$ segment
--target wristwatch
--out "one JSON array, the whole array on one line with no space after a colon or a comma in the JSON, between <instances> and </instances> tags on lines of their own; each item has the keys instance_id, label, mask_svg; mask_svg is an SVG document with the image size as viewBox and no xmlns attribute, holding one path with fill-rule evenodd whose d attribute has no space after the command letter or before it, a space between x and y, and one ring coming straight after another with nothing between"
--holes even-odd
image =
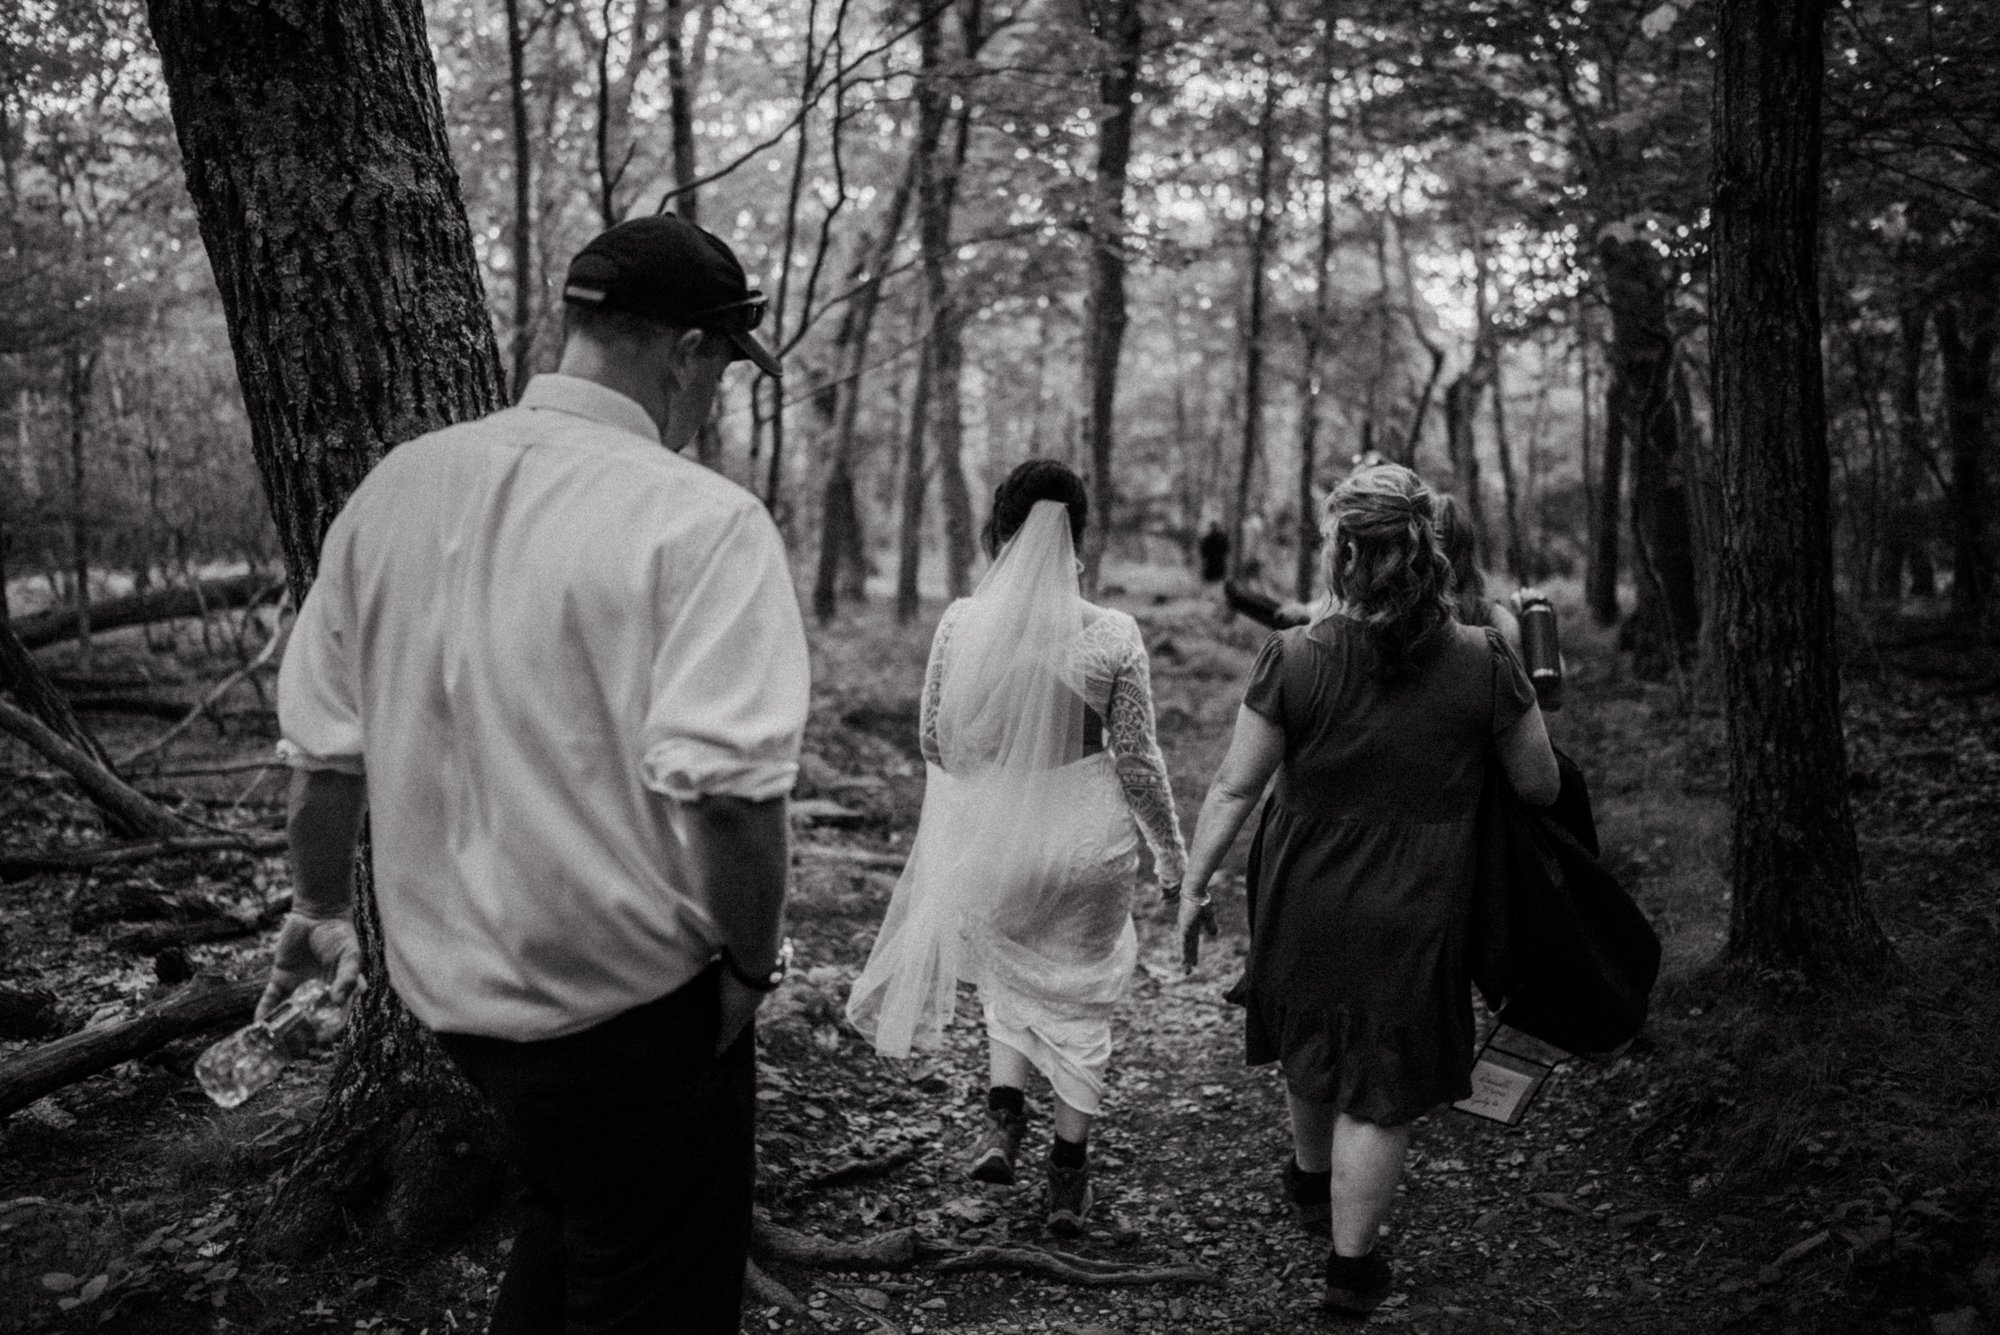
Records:
<instances>
[{"instance_id":1,"label":"wristwatch","mask_svg":"<svg viewBox=\"0 0 2000 1335\"><path fill-rule=\"evenodd\" d=\"M746 973L736 962L727 947L721 949L719 956L725 968L742 985L755 991L764 992L775 991L787 976L795 955L793 941L788 937L782 940L774 966L765 975Z\"/></svg>"}]
</instances>

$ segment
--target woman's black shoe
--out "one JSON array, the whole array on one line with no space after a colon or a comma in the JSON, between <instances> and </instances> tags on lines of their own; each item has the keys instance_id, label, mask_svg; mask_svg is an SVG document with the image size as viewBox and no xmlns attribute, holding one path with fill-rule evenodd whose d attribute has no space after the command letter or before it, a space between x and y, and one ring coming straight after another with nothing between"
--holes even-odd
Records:
<instances>
[{"instance_id":1,"label":"woman's black shoe","mask_svg":"<svg viewBox=\"0 0 2000 1335\"><path fill-rule=\"evenodd\" d=\"M1326 1295L1322 1306L1332 1311L1349 1315L1363 1316L1373 1311L1389 1295L1392 1285L1391 1267L1379 1247L1360 1257L1343 1257L1329 1249L1325 1265Z\"/></svg>"}]
</instances>

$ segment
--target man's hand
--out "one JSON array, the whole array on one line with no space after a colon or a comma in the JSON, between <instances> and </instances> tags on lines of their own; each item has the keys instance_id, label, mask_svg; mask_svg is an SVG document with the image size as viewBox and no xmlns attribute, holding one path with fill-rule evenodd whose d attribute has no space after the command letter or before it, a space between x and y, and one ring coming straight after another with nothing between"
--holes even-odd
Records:
<instances>
[{"instance_id":1,"label":"man's hand","mask_svg":"<svg viewBox=\"0 0 2000 1335\"><path fill-rule=\"evenodd\" d=\"M736 980L725 967L720 973L719 1018L715 1055L720 1056L729 1050L754 1020L756 1012L770 993L751 988Z\"/></svg>"},{"instance_id":2,"label":"man's hand","mask_svg":"<svg viewBox=\"0 0 2000 1335\"><path fill-rule=\"evenodd\" d=\"M295 912L287 915L280 928L268 983L255 1011L256 1020L265 1020L304 983L315 978L330 977L329 994L334 1005L342 1006L366 985L362 973L362 951L350 917L310 918Z\"/></svg>"}]
</instances>

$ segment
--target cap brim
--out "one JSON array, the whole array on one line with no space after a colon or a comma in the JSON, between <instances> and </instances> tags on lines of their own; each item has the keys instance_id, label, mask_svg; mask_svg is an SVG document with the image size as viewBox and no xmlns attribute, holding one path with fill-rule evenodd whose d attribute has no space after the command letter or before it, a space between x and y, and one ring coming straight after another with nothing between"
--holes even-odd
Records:
<instances>
[{"instance_id":1,"label":"cap brim","mask_svg":"<svg viewBox=\"0 0 2000 1335\"><path fill-rule=\"evenodd\" d=\"M726 335L739 352L739 360L750 360L761 370L774 378L782 378L782 367L775 355L750 333L731 333Z\"/></svg>"}]
</instances>

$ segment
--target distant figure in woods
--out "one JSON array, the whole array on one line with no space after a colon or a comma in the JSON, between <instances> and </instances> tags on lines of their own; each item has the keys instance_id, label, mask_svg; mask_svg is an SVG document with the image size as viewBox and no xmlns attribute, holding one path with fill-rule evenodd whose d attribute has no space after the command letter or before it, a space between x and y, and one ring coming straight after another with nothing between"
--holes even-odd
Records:
<instances>
[{"instance_id":1,"label":"distant figure in woods","mask_svg":"<svg viewBox=\"0 0 2000 1335\"><path fill-rule=\"evenodd\" d=\"M1210 880L1274 772L1278 777L1251 850L1248 877L1251 947L1243 984L1249 1063L1280 1062L1287 1084L1293 1148L1283 1181L1303 1226L1332 1240L1325 1266L1326 1305L1348 1314L1369 1311L1389 1293L1392 1272L1376 1240L1401 1176L1412 1118L1468 1094L1474 1047L1467 942L1475 872L1475 822L1489 746L1524 799L1544 805L1558 794L1558 770L1529 681L1498 632L1459 625L1452 617L1452 573L1439 544L1436 498L1408 468L1387 464L1358 470L1337 487L1324 506L1322 564L1329 599L1311 624L1272 634L1252 671L1229 751L1206 797L1196 829L1179 924L1190 960L1197 946Z\"/></svg>"},{"instance_id":2,"label":"distant figure in woods","mask_svg":"<svg viewBox=\"0 0 2000 1335\"><path fill-rule=\"evenodd\" d=\"M1075 472L1052 460L1029 460L997 488L985 539L995 561L971 596L951 603L936 629L922 696L920 732L928 779L918 831L868 963L853 988L846 1014L883 1054L900 1057L937 1044L952 1015L959 980L978 985L991 1052L985 1126L966 1162L974 1180L1010 1183L1026 1125L1025 1088L1031 1067L1051 1082L1055 1104L1046 1198L1049 1228L1059 1233L1079 1230L1093 1203L1087 1168L1087 1135L1101 1105L1111 1048L1111 1012L1135 966L1137 946L1131 911L1142 835L1163 891L1178 889L1186 857L1155 729L1147 654L1134 618L1083 600L1075 549L1087 519L1087 494Z\"/></svg>"},{"instance_id":3,"label":"distant figure in woods","mask_svg":"<svg viewBox=\"0 0 2000 1335\"><path fill-rule=\"evenodd\" d=\"M1218 521L1211 520L1198 542L1198 550L1201 566L1201 577L1204 583L1215 583L1224 580L1228 576L1229 538Z\"/></svg>"},{"instance_id":4,"label":"distant figure in woods","mask_svg":"<svg viewBox=\"0 0 2000 1335\"><path fill-rule=\"evenodd\" d=\"M349 915L351 862L364 802L372 818L377 894L391 985L498 1113L514 1142L534 1197L499 1290L491 1329L511 1335L737 1332L754 1181L754 1012L777 978L787 858L784 796L793 785L809 696L806 642L780 536L754 496L676 453L696 436L727 365L745 357L773 375L778 364L751 335L765 304L721 240L668 214L620 223L585 246L566 276L567 332L559 373L534 377L517 406L398 446L367 476L330 528L278 681L281 731L294 772L290 826L296 882L261 1013L328 966L351 978L360 960Z\"/></svg>"}]
</instances>

